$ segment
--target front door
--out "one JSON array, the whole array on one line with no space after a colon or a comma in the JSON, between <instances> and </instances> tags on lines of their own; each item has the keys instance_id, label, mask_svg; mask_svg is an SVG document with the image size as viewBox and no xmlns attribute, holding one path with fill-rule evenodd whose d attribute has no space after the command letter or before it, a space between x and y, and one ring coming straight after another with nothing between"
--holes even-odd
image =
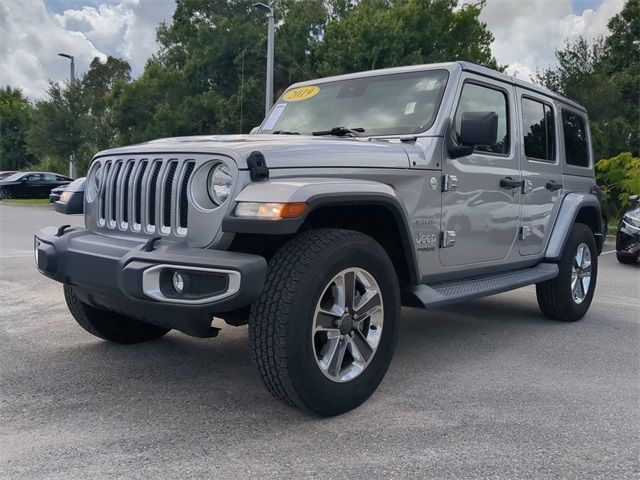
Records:
<instances>
[{"instance_id":1,"label":"front door","mask_svg":"<svg viewBox=\"0 0 640 480\"><path fill-rule=\"evenodd\" d=\"M521 215L522 219L519 246L520 255L532 255L541 253L548 240L562 197L563 189L557 142L559 125L557 109L550 99L532 92L518 88L517 93L520 107L523 142L521 153L522 174L524 183L521 205Z\"/></svg>"},{"instance_id":2,"label":"front door","mask_svg":"<svg viewBox=\"0 0 640 480\"><path fill-rule=\"evenodd\" d=\"M455 159L447 158L443 164L442 229L440 259L442 266L457 266L501 261L508 256L515 242L518 230L521 173L519 167L519 151L514 138L516 130L514 119L514 88L507 84L467 74L463 78L454 113L453 135L456 140L460 132L461 117L464 112L495 112L498 116L498 133L496 143L492 145L478 146L471 155Z\"/></svg>"}]
</instances>

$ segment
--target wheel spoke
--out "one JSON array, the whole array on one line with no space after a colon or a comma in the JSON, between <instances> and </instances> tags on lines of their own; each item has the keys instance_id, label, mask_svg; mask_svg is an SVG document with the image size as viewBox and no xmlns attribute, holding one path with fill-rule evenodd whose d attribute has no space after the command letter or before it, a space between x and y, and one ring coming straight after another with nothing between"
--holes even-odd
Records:
<instances>
[{"instance_id":1,"label":"wheel spoke","mask_svg":"<svg viewBox=\"0 0 640 480\"><path fill-rule=\"evenodd\" d=\"M321 368L328 372L332 361L335 356L340 342L340 337L329 339L327 343L324 347L321 353L321 358L319 362Z\"/></svg>"},{"instance_id":2,"label":"wheel spoke","mask_svg":"<svg viewBox=\"0 0 640 480\"><path fill-rule=\"evenodd\" d=\"M326 329L331 329L335 328L335 322L339 315L336 315L331 312L325 310L321 310L317 313L316 320L316 328L319 329L321 328Z\"/></svg>"},{"instance_id":3,"label":"wheel spoke","mask_svg":"<svg viewBox=\"0 0 640 480\"><path fill-rule=\"evenodd\" d=\"M344 278L345 304L345 309L353 309L354 305L355 287L356 283L355 282L356 277L355 272L350 271L345 273Z\"/></svg>"},{"instance_id":4,"label":"wheel spoke","mask_svg":"<svg viewBox=\"0 0 640 480\"><path fill-rule=\"evenodd\" d=\"M337 340L337 345L330 359L329 364L328 371L331 376L339 377L339 376L347 346L347 341L343 339Z\"/></svg>"},{"instance_id":5,"label":"wheel spoke","mask_svg":"<svg viewBox=\"0 0 640 480\"><path fill-rule=\"evenodd\" d=\"M578 267L581 267L582 265L584 253L584 248L581 244L578 248L575 259L575 261Z\"/></svg>"},{"instance_id":6,"label":"wheel spoke","mask_svg":"<svg viewBox=\"0 0 640 480\"><path fill-rule=\"evenodd\" d=\"M581 288L583 292L583 296L587 296L586 295L589 289L590 282L590 278L588 277L583 277L581 280Z\"/></svg>"},{"instance_id":7,"label":"wheel spoke","mask_svg":"<svg viewBox=\"0 0 640 480\"><path fill-rule=\"evenodd\" d=\"M352 339L353 345L358 351L358 353L365 363L368 361L373 352L373 348L369 344L361 331L356 329L354 332L354 335Z\"/></svg>"},{"instance_id":8,"label":"wheel spoke","mask_svg":"<svg viewBox=\"0 0 640 480\"><path fill-rule=\"evenodd\" d=\"M376 291L372 290L368 290L362 298L359 305L355 309L355 311L358 315L358 320L364 320L376 311L381 307L381 299L380 294Z\"/></svg>"}]
</instances>

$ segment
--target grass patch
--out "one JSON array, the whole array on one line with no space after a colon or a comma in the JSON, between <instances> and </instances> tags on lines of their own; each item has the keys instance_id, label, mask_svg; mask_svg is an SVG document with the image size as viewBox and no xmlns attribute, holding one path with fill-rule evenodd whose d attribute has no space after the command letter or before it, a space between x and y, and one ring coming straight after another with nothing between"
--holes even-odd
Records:
<instances>
[{"instance_id":1,"label":"grass patch","mask_svg":"<svg viewBox=\"0 0 640 480\"><path fill-rule=\"evenodd\" d=\"M0 204L11 205L19 205L40 206L49 205L49 198L45 199L5 199L0 201Z\"/></svg>"}]
</instances>

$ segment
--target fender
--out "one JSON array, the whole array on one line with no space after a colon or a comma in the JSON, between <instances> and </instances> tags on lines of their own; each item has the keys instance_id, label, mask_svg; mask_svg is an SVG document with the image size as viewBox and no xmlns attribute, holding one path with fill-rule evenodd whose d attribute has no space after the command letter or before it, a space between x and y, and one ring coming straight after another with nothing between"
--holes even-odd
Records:
<instances>
[{"instance_id":1,"label":"fender","mask_svg":"<svg viewBox=\"0 0 640 480\"><path fill-rule=\"evenodd\" d=\"M601 206L599 200L595 195L588 193L574 193L566 194L562 201L545 254L545 261L556 262L560 260L565 244L571 229L580 211L584 207L591 207L596 209L598 213L597 225L601 225ZM601 231L597 231L596 236L603 237L604 233ZM596 243L599 244L600 239L596 238Z\"/></svg>"},{"instance_id":2,"label":"fender","mask_svg":"<svg viewBox=\"0 0 640 480\"><path fill-rule=\"evenodd\" d=\"M416 253L412 247L411 234L404 205L393 188L388 185L375 181L318 177L302 177L251 183L235 198L235 202L271 202L278 203L305 202L310 206L302 217L293 219L275 220L264 220L248 218L240 218L233 216L234 209L230 209L222 223L223 232L236 233L279 235L291 235L297 232L311 213L319 207L345 205L376 205L385 207L392 215L395 220L399 230L411 277L415 283L419 277L417 266Z\"/></svg>"}]
</instances>

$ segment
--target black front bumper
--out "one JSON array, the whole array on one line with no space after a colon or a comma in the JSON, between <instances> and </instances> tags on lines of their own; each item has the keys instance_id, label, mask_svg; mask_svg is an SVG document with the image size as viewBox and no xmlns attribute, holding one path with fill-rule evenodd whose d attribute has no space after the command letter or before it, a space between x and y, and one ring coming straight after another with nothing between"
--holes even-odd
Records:
<instances>
[{"instance_id":1,"label":"black front bumper","mask_svg":"<svg viewBox=\"0 0 640 480\"><path fill-rule=\"evenodd\" d=\"M619 256L632 259L638 259L640 256L640 228L627 224L623 221L621 221L616 239L616 251Z\"/></svg>"},{"instance_id":2,"label":"black front bumper","mask_svg":"<svg viewBox=\"0 0 640 480\"><path fill-rule=\"evenodd\" d=\"M154 324L178 330L193 336L203 337L211 335L211 322L214 315L239 309L253 303L262 292L266 276L267 263L263 257L243 253L191 248L185 243L176 243L159 241L151 245L146 242L97 235L84 229L76 228L66 230L49 227L38 232L35 236L36 262L39 270L48 277L73 287L74 291L84 302L99 308L111 310ZM160 265L172 268L216 269L221 271L238 272L240 281L234 293L204 303L178 302L171 299L158 300L150 297L143 284L146 271Z\"/></svg>"}]
</instances>

